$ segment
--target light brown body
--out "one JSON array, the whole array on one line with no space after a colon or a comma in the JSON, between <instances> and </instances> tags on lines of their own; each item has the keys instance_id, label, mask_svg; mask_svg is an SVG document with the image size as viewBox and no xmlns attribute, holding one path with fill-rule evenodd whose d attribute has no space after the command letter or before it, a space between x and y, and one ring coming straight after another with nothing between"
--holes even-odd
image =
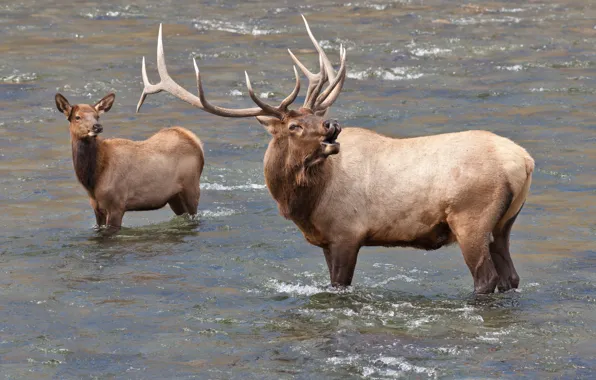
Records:
<instances>
[{"instance_id":1,"label":"light brown body","mask_svg":"<svg viewBox=\"0 0 596 380\"><path fill-rule=\"evenodd\" d=\"M303 107L292 111L287 107L295 100L300 88L298 74L294 91L276 107L266 104L256 96L246 75L249 94L258 107L242 109L229 109L211 105L205 97L198 68L195 62L198 90L198 97L183 89L168 75L164 58L161 26L158 39L157 61L160 83L149 83L143 58L142 74L145 86L137 107L138 111L147 95L165 91L212 114L227 117L244 117L255 116L272 136L264 160L264 170L266 183L283 216L293 221L301 230L309 242L323 248L333 287L351 285L359 251L362 246L408 246L426 249L437 249L446 244L458 242L474 280L476 293L492 293L498 285L501 292L517 287L520 282L509 253L509 237L512 226L529 192L535 162L524 149L507 139L485 131L472 131L406 139L393 139L365 129L347 127L343 132L337 121L324 118L328 110L338 96L344 83L346 51L340 47L341 65L337 74L304 20L310 37L319 53L320 73L312 73L290 52L292 58L310 81Z\"/></svg>"},{"instance_id":2,"label":"light brown body","mask_svg":"<svg viewBox=\"0 0 596 380\"><path fill-rule=\"evenodd\" d=\"M103 129L98 122L99 114L110 109L113 99L107 97L94 106L80 104L71 107L63 96L57 94L56 99L58 109L66 114L70 121L70 129L74 168L78 179L88 193L91 205L94 210L98 227L106 224L108 233L116 232L121 226L123 216L126 211L137 211L158 209L168 204L177 215L187 213L191 215L196 214L200 195L200 177L205 163L201 141L191 132L181 127L175 127L163 129L144 141L135 141L124 139L103 139L97 136Z\"/></svg>"},{"instance_id":3,"label":"light brown body","mask_svg":"<svg viewBox=\"0 0 596 380\"><path fill-rule=\"evenodd\" d=\"M458 241L475 281L475 290L480 293L493 292L497 284L502 291L518 287L519 279L511 260L508 247L510 229L528 194L534 162L525 150L509 140L486 131L471 131L405 139L392 139L361 128L345 128L337 139L341 147L339 154L331 156L314 168L309 168L309 178L296 180L304 166L296 166L292 172L285 163L297 160L290 151L277 149L274 137L265 155L265 174L267 183L284 216L294 221L310 243L323 248L329 267L332 284L343 286L351 284L358 252L361 246L408 246L430 250ZM293 197L287 197L292 187L300 189ZM275 186L281 181L286 182L283 187Z\"/></svg>"}]
</instances>

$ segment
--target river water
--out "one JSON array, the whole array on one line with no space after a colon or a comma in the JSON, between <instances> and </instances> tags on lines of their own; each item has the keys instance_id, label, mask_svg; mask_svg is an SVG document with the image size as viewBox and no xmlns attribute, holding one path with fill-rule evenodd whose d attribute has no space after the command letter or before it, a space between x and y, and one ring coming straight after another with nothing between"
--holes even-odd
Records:
<instances>
[{"instance_id":1,"label":"river water","mask_svg":"<svg viewBox=\"0 0 596 380\"><path fill-rule=\"evenodd\" d=\"M296 379L397 378L592 378L596 365L596 143L596 8L593 2L578 0L532 1L361 1L344 3L322 0L298 4L293 1L137 1L126 3L19 0L0 4L0 354L2 378L123 378ZM197 57L209 99L228 107L251 107L241 72L247 68L258 94L278 102L293 86L289 47L311 68L316 68L316 57L299 15L304 12L330 58L337 63L340 43L348 48L348 81L331 114L345 126L362 126L397 138L483 128L513 139L531 153L537 164L531 194L512 232L512 256L521 278L520 291L480 298L471 296L472 280L457 246L430 252L407 249L363 248L351 290L340 294L327 291L328 275L321 250L307 243L294 225L280 216L263 182L262 159L269 137L255 120L217 118L164 94L150 95L140 114L133 113L141 91L141 56L147 56L149 77L156 81L155 48L158 26L163 21L165 49L171 75L194 93L193 57ZM93 103L112 90L117 94L114 108L103 117L104 136L143 139L165 126L180 125L192 130L205 142L206 162L198 222L174 217L170 209L126 214L121 234L106 240L93 233L94 215L72 169L68 124L54 106L54 93L61 92L73 103Z\"/></svg>"}]
</instances>

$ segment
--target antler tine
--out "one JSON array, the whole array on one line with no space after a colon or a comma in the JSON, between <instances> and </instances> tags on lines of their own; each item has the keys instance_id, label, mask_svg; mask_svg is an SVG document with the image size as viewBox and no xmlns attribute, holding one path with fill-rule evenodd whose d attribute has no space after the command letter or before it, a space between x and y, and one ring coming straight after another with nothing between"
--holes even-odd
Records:
<instances>
[{"instance_id":1,"label":"antler tine","mask_svg":"<svg viewBox=\"0 0 596 380\"><path fill-rule=\"evenodd\" d=\"M276 108L264 102L258 97L255 94L252 88L251 84L250 79L247 72L245 70L246 83L250 97L258 106L269 113L274 115L281 119L283 116L283 112Z\"/></svg>"},{"instance_id":2,"label":"antler tine","mask_svg":"<svg viewBox=\"0 0 596 380\"><path fill-rule=\"evenodd\" d=\"M283 111L287 111L287 107L292 103L293 103L297 96L298 96L300 89L300 81L296 66L293 66L294 73L295 75L295 79L296 81L294 89L290 95L283 100L280 104L279 109Z\"/></svg>"},{"instance_id":3,"label":"antler tine","mask_svg":"<svg viewBox=\"0 0 596 380\"><path fill-rule=\"evenodd\" d=\"M144 86L144 88L137 106L137 111L138 113L147 95L165 91L190 104L200 108L204 108L199 98L190 93L180 86L169 76L165 62L162 37L162 24L160 24L158 33L157 52L157 58L158 72L161 80L156 84L151 84L148 78L146 68L145 58L143 56L142 65L142 75Z\"/></svg>"},{"instance_id":4,"label":"antler tine","mask_svg":"<svg viewBox=\"0 0 596 380\"><path fill-rule=\"evenodd\" d=\"M332 64L314 36L306 19L304 15L301 14L308 34L316 49L322 59L323 66L325 67L325 71L327 71L327 76L330 82L335 79L335 73Z\"/></svg>"},{"instance_id":5,"label":"antler tine","mask_svg":"<svg viewBox=\"0 0 596 380\"><path fill-rule=\"evenodd\" d=\"M243 109L230 109L213 105L207 101L204 92L203 88L199 69L194 58L193 57L193 62L195 70L197 86L198 90L199 98L203 105L202 109L212 114L225 117L233 117L237 118L241 117L258 116L262 116L267 115L270 113L260 107L256 107Z\"/></svg>"},{"instance_id":6,"label":"antler tine","mask_svg":"<svg viewBox=\"0 0 596 380\"><path fill-rule=\"evenodd\" d=\"M308 79L309 83L306 94L304 104L303 106L306 107L312 95L314 89L318 84L322 76L321 72L324 71L323 66L322 59L319 54L320 72L315 74L308 70L302 62L298 60L298 58L292 53L290 49L288 49L289 54L296 65L298 66Z\"/></svg>"},{"instance_id":7,"label":"antler tine","mask_svg":"<svg viewBox=\"0 0 596 380\"><path fill-rule=\"evenodd\" d=\"M332 81L328 87L317 99L315 106L315 110L321 110L329 108L335 101L338 97L343 87L345 80L347 72L345 62L346 64L346 49L340 46L340 53L341 61L340 68L338 71L337 77Z\"/></svg>"},{"instance_id":8,"label":"antler tine","mask_svg":"<svg viewBox=\"0 0 596 380\"><path fill-rule=\"evenodd\" d=\"M175 82L169 75L166 67L162 36L162 24L160 24L157 45L157 63L160 82L156 84L151 84L148 79L145 61L143 57L142 68L142 73L144 88L137 106L137 113L148 95L160 92L165 91L184 101L205 111L219 116L230 117L264 116L269 115L277 117L283 117L283 109L272 107L265 104L252 93L250 97L254 100L257 99L260 101L255 101L259 107L240 109L229 109L213 105L206 100L201 80L199 69L194 58L193 59L198 90L198 97L190 93ZM296 97L299 89L299 84L297 84L298 90L295 89L282 103L286 108Z\"/></svg>"},{"instance_id":9,"label":"antler tine","mask_svg":"<svg viewBox=\"0 0 596 380\"><path fill-rule=\"evenodd\" d=\"M305 100L304 107L313 110L317 99L324 85L327 81L326 71L321 67L320 77L313 89L310 95ZM319 60L322 62L322 59Z\"/></svg>"}]
</instances>

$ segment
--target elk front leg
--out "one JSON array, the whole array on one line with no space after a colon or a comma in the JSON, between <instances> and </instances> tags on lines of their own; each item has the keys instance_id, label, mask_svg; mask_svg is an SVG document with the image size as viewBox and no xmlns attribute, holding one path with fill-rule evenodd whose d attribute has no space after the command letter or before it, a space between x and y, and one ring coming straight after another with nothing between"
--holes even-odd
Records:
<instances>
[{"instance_id":1,"label":"elk front leg","mask_svg":"<svg viewBox=\"0 0 596 380\"><path fill-rule=\"evenodd\" d=\"M102 226L106 224L106 214L100 208L98 203L95 199L91 198L90 199L90 203L94 211L96 220L96 226L94 227L97 231Z\"/></svg>"},{"instance_id":2,"label":"elk front leg","mask_svg":"<svg viewBox=\"0 0 596 380\"><path fill-rule=\"evenodd\" d=\"M123 217L125 210L117 209L108 211L107 216L107 225L104 234L108 236L116 233L120 230Z\"/></svg>"},{"instance_id":3,"label":"elk front leg","mask_svg":"<svg viewBox=\"0 0 596 380\"><path fill-rule=\"evenodd\" d=\"M346 287L351 285L355 268L357 262L357 258L360 247L358 243L342 241L337 243L332 243L329 248L324 250L325 255L329 269L330 274L331 284L334 287Z\"/></svg>"}]
</instances>

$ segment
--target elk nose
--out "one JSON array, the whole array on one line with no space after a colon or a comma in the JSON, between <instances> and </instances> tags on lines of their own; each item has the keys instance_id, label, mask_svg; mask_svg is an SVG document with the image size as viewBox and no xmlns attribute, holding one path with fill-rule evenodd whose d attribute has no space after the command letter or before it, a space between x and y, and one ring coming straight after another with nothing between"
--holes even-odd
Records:
<instances>
[{"instance_id":1,"label":"elk nose","mask_svg":"<svg viewBox=\"0 0 596 380\"><path fill-rule=\"evenodd\" d=\"M101 124L94 124L92 127L92 131L95 133L101 133L103 130L103 128Z\"/></svg>"},{"instance_id":2,"label":"elk nose","mask_svg":"<svg viewBox=\"0 0 596 380\"><path fill-rule=\"evenodd\" d=\"M324 120L323 126L328 130L333 127L333 129L334 129L338 128L339 124L338 124L337 120L326 120L325 122Z\"/></svg>"}]
</instances>

